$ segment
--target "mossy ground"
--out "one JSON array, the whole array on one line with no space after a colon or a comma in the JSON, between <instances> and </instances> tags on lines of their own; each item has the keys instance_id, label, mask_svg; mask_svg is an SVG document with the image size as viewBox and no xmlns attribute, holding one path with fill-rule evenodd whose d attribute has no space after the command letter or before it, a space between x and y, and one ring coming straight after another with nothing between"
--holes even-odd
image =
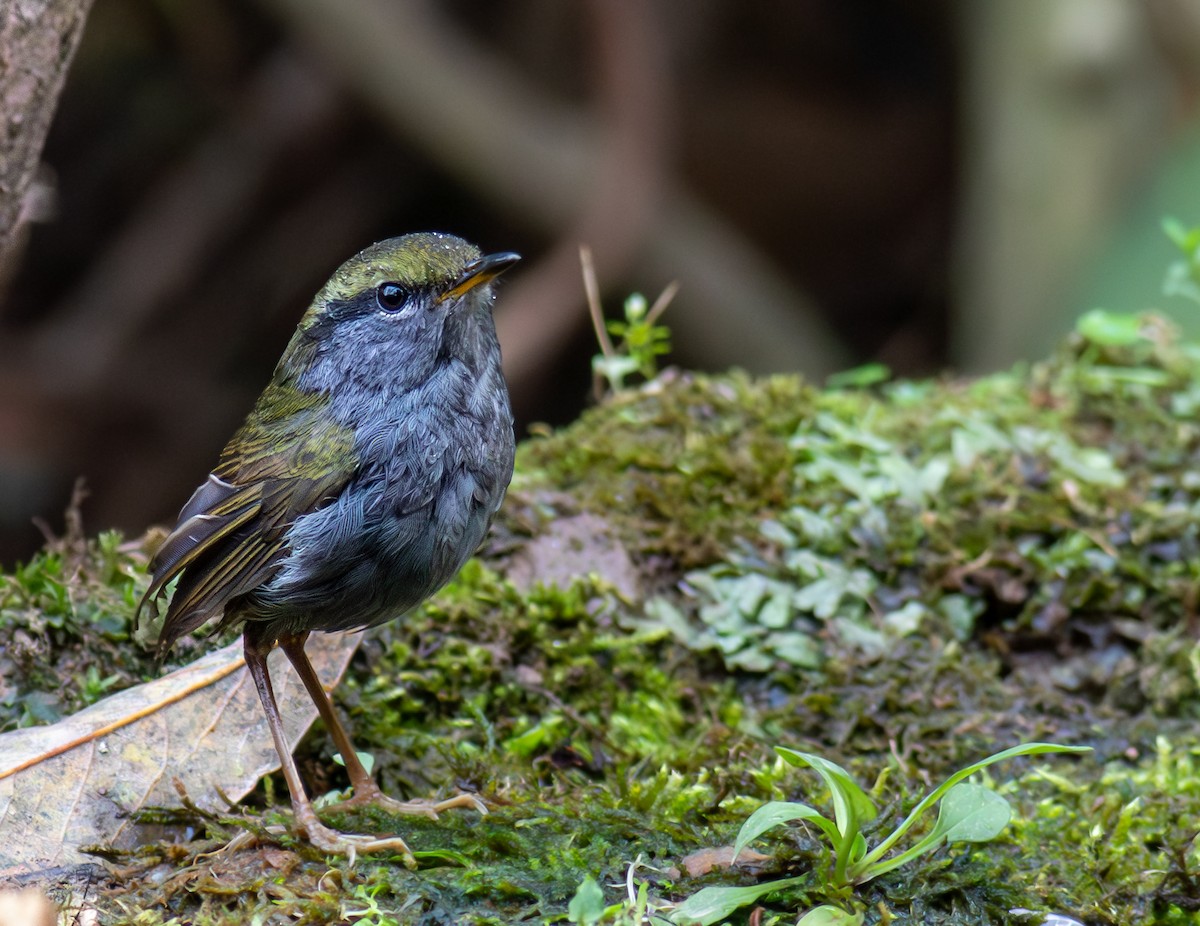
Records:
<instances>
[{"instance_id":1,"label":"mossy ground","mask_svg":"<svg viewBox=\"0 0 1200 926\"><path fill-rule=\"evenodd\" d=\"M730 922L789 923L818 902L858 905L869 923L1020 923L1016 908L1067 913L1089 924L1192 923L1200 916L1200 742L1200 650L1195 639L1200 568L1200 359L1153 318L1128 344L1099 344L1076 335L1051 361L975 381L900 382L871 389L818 390L794 378L668 376L590 411L572 427L525 442L509 503L490 550L446 590L408 618L370 632L337 696L362 749L374 755L384 789L399 796L477 790L492 813L448 813L439 822L358 817L333 821L350 830L403 831L421 862L414 873L394 859L329 860L282 835L233 852L214 852L237 832L282 822L283 787L268 779L241 820L189 816L199 835L189 844L153 844L109 862L114 879L98 901L109 923L471 923L562 922L579 884L590 875L604 888L608 923L635 923L625 884L646 884L650 905L679 901L708 884L741 884L809 872L809 881L735 914ZM770 857L749 867L688 874L688 856L731 843L743 819L765 799L824 801L818 779L775 759L772 744L814 751L849 768L885 808L877 828L892 826L933 783L982 756L1030 739L1094 747L1091 755L1017 760L991 768L987 779L1015 804L1015 821L997 842L947 848L845 894L827 889L828 852L806 829L774 830L754 846ZM7 726L51 718L155 671L129 659L128 616L144 582L142 550L111 537L68 540L0 582ZM504 575L526 541L579 511L603 517L638 567L641 592L631 598L604 575L581 575L569 586L519 591ZM319 730L301 746L301 765L317 794L345 785ZM97 667L80 674L81 652Z\"/></svg>"}]
</instances>

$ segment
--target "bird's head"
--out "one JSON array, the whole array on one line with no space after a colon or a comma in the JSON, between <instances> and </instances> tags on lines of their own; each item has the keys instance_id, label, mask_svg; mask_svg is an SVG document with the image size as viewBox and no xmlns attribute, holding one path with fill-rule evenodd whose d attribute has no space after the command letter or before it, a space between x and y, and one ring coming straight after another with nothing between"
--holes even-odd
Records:
<instances>
[{"instance_id":1,"label":"bird's head","mask_svg":"<svg viewBox=\"0 0 1200 926\"><path fill-rule=\"evenodd\" d=\"M452 356L469 362L495 341L490 311L494 295L489 283L519 260L518 254L506 252L483 256L477 247L453 235L425 232L384 240L368 247L341 265L319 292L303 318L283 363L291 359L303 369L314 364L329 367L323 374L313 369L318 380L345 375L356 378L390 372L382 378L409 380L423 376L431 365ZM328 388L329 381L313 384Z\"/></svg>"}]
</instances>

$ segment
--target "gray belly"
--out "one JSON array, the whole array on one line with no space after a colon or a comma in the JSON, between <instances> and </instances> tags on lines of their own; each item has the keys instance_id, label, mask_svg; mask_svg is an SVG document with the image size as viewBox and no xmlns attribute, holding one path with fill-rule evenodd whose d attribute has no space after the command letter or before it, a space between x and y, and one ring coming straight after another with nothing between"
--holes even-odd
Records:
<instances>
[{"instance_id":1,"label":"gray belly","mask_svg":"<svg viewBox=\"0 0 1200 926\"><path fill-rule=\"evenodd\" d=\"M511 462L505 472L454 470L442 474L437 490L425 504L406 510L390 504L384 484L351 484L333 504L299 518L289 531L290 551L271 580L246 597L240 608L247 620L265 620L277 625L278 634L306 630L348 630L371 626L403 615L446 584L478 548L502 499L511 471Z\"/></svg>"}]
</instances>

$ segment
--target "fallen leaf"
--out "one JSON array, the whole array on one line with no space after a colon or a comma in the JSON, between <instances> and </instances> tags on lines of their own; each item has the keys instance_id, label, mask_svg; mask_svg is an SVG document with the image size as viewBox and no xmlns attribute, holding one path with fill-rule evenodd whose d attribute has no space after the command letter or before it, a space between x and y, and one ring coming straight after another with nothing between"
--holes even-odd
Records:
<instances>
[{"instance_id":1,"label":"fallen leaf","mask_svg":"<svg viewBox=\"0 0 1200 926\"><path fill-rule=\"evenodd\" d=\"M119 692L53 725L19 730L0 735L0 877L93 861L79 848L99 844L129 849L146 838L129 813L145 806L178 806L175 779L198 807L218 812L227 808L218 791L236 802L252 790L259 779L280 766L255 688L246 670L240 640L154 681ZM276 649L268 661L289 744L294 746L317 716L316 709L282 652ZM306 649L327 690L339 680L360 640L361 633L313 634Z\"/></svg>"},{"instance_id":2,"label":"fallen leaf","mask_svg":"<svg viewBox=\"0 0 1200 926\"><path fill-rule=\"evenodd\" d=\"M270 846L264 846L261 851L261 855L265 863L275 869L283 871L285 875L299 863L299 858L294 852Z\"/></svg>"},{"instance_id":3,"label":"fallen leaf","mask_svg":"<svg viewBox=\"0 0 1200 926\"><path fill-rule=\"evenodd\" d=\"M716 869L729 869L733 860L733 845L702 849L688 855L680 861L689 877L698 877ZM763 862L771 861L772 857L747 848L742 850L738 857L738 863L749 868L761 868Z\"/></svg>"},{"instance_id":4,"label":"fallen leaf","mask_svg":"<svg viewBox=\"0 0 1200 926\"><path fill-rule=\"evenodd\" d=\"M0 891L0 926L54 926L57 919L57 911L54 904L39 890L31 888L18 891Z\"/></svg>"}]
</instances>

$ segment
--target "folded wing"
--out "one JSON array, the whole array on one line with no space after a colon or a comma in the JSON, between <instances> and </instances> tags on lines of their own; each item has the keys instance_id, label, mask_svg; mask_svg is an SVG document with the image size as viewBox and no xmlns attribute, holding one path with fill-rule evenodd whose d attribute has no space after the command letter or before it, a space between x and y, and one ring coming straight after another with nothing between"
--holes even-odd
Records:
<instances>
[{"instance_id":1,"label":"folded wing","mask_svg":"<svg viewBox=\"0 0 1200 926\"><path fill-rule=\"evenodd\" d=\"M324 397L273 386L261 398L257 407L223 452L219 465L183 507L177 523L150 563L152 581L138 608L160 598L170 581L178 578L159 639L158 652L163 655L178 638L223 615L226 623L238 615L226 612L226 606L268 581L288 551L287 530L297 517L335 500L354 473L353 434L323 414Z\"/></svg>"}]
</instances>

